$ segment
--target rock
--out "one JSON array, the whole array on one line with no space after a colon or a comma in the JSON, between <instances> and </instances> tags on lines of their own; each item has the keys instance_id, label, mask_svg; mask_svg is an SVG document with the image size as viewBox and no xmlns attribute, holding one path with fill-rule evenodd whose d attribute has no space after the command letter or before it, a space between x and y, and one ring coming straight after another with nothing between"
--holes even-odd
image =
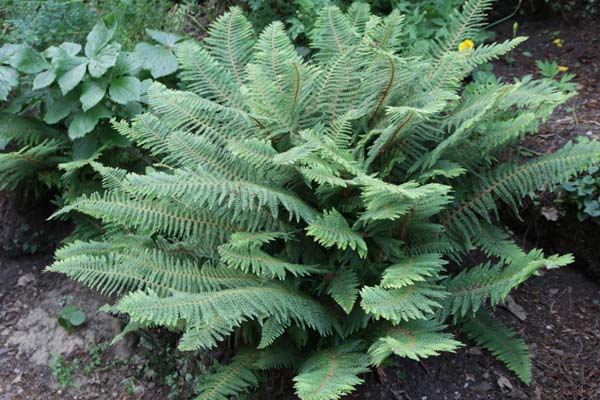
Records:
<instances>
[{"instance_id":1,"label":"rock","mask_svg":"<svg viewBox=\"0 0 600 400\"><path fill-rule=\"evenodd\" d=\"M11 383L14 384L20 383L22 379L22 374L19 373L12 381Z\"/></svg>"},{"instance_id":2,"label":"rock","mask_svg":"<svg viewBox=\"0 0 600 400\"><path fill-rule=\"evenodd\" d=\"M506 308L521 321L526 321L527 315L527 314L524 308L520 305L515 302L514 298L510 295L508 295L505 301L502 305Z\"/></svg>"},{"instance_id":3,"label":"rock","mask_svg":"<svg viewBox=\"0 0 600 400\"><path fill-rule=\"evenodd\" d=\"M470 347L467 351L468 354L474 355L478 356L483 354L480 348L479 347L473 346L474 347Z\"/></svg>"},{"instance_id":4,"label":"rock","mask_svg":"<svg viewBox=\"0 0 600 400\"><path fill-rule=\"evenodd\" d=\"M497 381L498 386L503 390L505 389L512 390L513 388L513 386L509 379L502 375L500 375Z\"/></svg>"},{"instance_id":5,"label":"rock","mask_svg":"<svg viewBox=\"0 0 600 400\"><path fill-rule=\"evenodd\" d=\"M487 392L493 389L493 385L488 382L481 382L470 386L472 387L471 388L471 390L479 392Z\"/></svg>"},{"instance_id":6,"label":"rock","mask_svg":"<svg viewBox=\"0 0 600 400\"><path fill-rule=\"evenodd\" d=\"M134 349L138 342L138 338L136 334L132 332L125 335L122 339L113 346L113 350L115 358L124 361L128 360L134 353ZM111 325L112 331L114 336L118 335L124 327L124 323L119 319L111 316Z\"/></svg>"},{"instance_id":7,"label":"rock","mask_svg":"<svg viewBox=\"0 0 600 400\"><path fill-rule=\"evenodd\" d=\"M17 286L22 287L28 286L31 284L35 283L36 279L34 275L31 273L27 273L18 278L17 285Z\"/></svg>"}]
</instances>

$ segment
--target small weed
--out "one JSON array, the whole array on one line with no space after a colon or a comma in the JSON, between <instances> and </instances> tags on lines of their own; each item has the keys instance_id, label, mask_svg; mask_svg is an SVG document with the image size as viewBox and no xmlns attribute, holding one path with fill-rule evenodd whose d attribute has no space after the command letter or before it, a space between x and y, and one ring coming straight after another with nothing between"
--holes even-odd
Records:
<instances>
[{"instance_id":1,"label":"small weed","mask_svg":"<svg viewBox=\"0 0 600 400\"><path fill-rule=\"evenodd\" d=\"M129 395L133 395L135 392L135 384L136 382L135 377L131 377L124 380L124 388L125 392Z\"/></svg>"},{"instance_id":2,"label":"small weed","mask_svg":"<svg viewBox=\"0 0 600 400\"><path fill-rule=\"evenodd\" d=\"M52 373L60 387L63 390L69 387L73 386L73 375L75 370L79 368L79 361L76 357L71 363L68 363L62 355L57 354L54 357L53 361L51 365L51 369Z\"/></svg>"},{"instance_id":3,"label":"small weed","mask_svg":"<svg viewBox=\"0 0 600 400\"><path fill-rule=\"evenodd\" d=\"M84 312L80 310L77 306L73 305L68 305L59 312L57 317L58 323L70 333L74 330L84 325L86 321L86 316Z\"/></svg>"}]
</instances>

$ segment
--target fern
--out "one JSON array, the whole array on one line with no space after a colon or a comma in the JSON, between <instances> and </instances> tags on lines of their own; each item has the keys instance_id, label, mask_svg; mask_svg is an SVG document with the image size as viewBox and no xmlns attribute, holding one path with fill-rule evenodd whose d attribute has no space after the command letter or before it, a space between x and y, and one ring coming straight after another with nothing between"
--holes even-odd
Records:
<instances>
[{"instance_id":1,"label":"fern","mask_svg":"<svg viewBox=\"0 0 600 400\"><path fill-rule=\"evenodd\" d=\"M452 334L446 333L440 333L446 326L437 324L431 320L417 320L397 326L389 327L383 331L381 337L370 347L369 352L372 358L374 364L380 364L392 354L402 357L406 357L415 360L438 355L444 351L453 352L463 344L453 339Z\"/></svg>"},{"instance_id":2,"label":"fern","mask_svg":"<svg viewBox=\"0 0 600 400\"><path fill-rule=\"evenodd\" d=\"M215 373L211 374L206 374L197 386L198 395L195 400L227 400L231 396L240 394L257 385L258 381L255 371L254 365L258 358L257 352L251 350L240 354L227 366Z\"/></svg>"},{"instance_id":3,"label":"fern","mask_svg":"<svg viewBox=\"0 0 600 400\"><path fill-rule=\"evenodd\" d=\"M337 399L350 392L363 381L357 375L367 371L368 357L363 353L358 351L359 343L350 342L338 347L318 352L304 362L300 367L298 375L294 378L296 391L302 399L313 400Z\"/></svg>"},{"instance_id":4,"label":"fern","mask_svg":"<svg viewBox=\"0 0 600 400\"><path fill-rule=\"evenodd\" d=\"M469 337L473 338L478 345L488 350L496 357L506 364L520 379L529 384L532 378L531 363L526 345L522 339L516 337L516 333L500 322L493 319L482 309L476 316L467 319L462 322L461 328Z\"/></svg>"},{"instance_id":5,"label":"fern","mask_svg":"<svg viewBox=\"0 0 600 400\"><path fill-rule=\"evenodd\" d=\"M181 88L175 91L155 82L148 90L149 111L128 122L114 122L115 129L157 160L144 174L87 162L101 177L106 192L79 197L56 214L81 213L102 223L106 232L100 241L74 242L59 251L51 271L60 272L107 293L121 295L109 311L128 315L134 326L162 326L181 334L180 350L201 352L221 345L234 353L241 344L246 348L228 364L201 378L198 398L219 399L239 396L257 385L267 369L295 369L294 390L301 399L339 399L362 382L361 374L395 356L417 360L455 350L462 345L452 336L457 326L502 360L526 382L530 379L523 345L511 333L488 320L482 310L496 305L531 275L572 262L571 256L546 256L539 250L523 251L497 221L501 206L518 210L523 198L550 187L598 161L600 146L595 140L570 143L554 154L523 160L509 146L533 131L555 108L570 97L546 82L524 78L509 84L474 70L478 65L512 50L522 39L460 51L457 44L479 32L490 0L468 0L462 9L451 14L439 37L432 46L413 46L405 30L405 19L397 11L384 18L371 15L367 4L357 3L345 13L333 5L319 11L311 36L312 56L299 57L281 22L270 23L258 36L237 7L217 19L203 43L184 42L175 49L181 68ZM482 252L491 259L475 267L467 261L470 251Z\"/></svg>"}]
</instances>

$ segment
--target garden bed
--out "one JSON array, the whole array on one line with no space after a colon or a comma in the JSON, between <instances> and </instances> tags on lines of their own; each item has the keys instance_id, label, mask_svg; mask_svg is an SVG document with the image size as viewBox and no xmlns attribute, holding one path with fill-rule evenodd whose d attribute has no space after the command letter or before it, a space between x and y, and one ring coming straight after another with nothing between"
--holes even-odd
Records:
<instances>
[{"instance_id":1,"label":"garden bed","mask_svg":"<svg viewBox=\"0 0 600 400\"><path fill-rule=\"evenodd\" d=\"M497 309L496 315L519 332L530 347L534 367L532 385L525 387L501 364L484 351L474 346L465 346L455 354L447 354L418 363L404 360L366 376L366 382L350 399L539 399L592 399L600 396L600 286L576 267L600 261L600 248L592 244L593 225L586 227L584 236L574 237L573 231L581 226L573 220L549 221L539 213L540 208L531 206L525 214L528 218L524 224L507 219L525 246L540 245L550 252L572 252L581 257L575 266L547 272L528 281L512 294L512 302ZM41 251L35 255L12 259L0 257L0 400L41 399L166 399L169 388L159 381L142 349L134 347L132 341L104 351L99 350L121 329L120 320L94 311L108 299L57 274L42 274L43 268L50 263L52 257ZM521 22L518 33L530 36L529 40L511 55L515 62L497 61L494 70L505 78L536 73L535 59L556 59L576 74L580 95L556 112L537 134L528 138L521 144L524 150L542 154L552 152L577 135L600 137L600 28L590 20L569 24L562 19ZM57 324L56 315L62 306L73 302L86 313L88 320L85 327L69 335ZM263 399L288 399L291 382L284 376L274 381L271 388L256 396ZM512 21L498 27L497 41L512 36ZM17 206L12 208L14 215L4 214L3 221L13 220L22 225ZM62 390L54 376L71 379L71 387ZM552 43L558 36L564 44L561 49ZM64 363L57 365L55 353L63 355ZM172 385L180 384L176 378L172 378ZM553 206L550 198L545 206Z\"/></svg>"}]
</instances>

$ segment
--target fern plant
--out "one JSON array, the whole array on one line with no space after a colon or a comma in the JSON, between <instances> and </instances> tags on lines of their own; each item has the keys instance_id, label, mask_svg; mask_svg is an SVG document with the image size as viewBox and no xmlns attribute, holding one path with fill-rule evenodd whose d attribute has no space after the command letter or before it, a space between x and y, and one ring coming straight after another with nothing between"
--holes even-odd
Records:
<instances>
[{"instance_id":1,"label":"fern plant","mask_svg":"<svg viewBox=\"0 0 600 400\"><path fill-rule=\"evenodd\" d=\"M123 295L108 311L129 315L131 329L157 325L181 332L180 349L194 351L211 349L232 335L238 352L230 364L199 380L198 399L225 399L255 387L260 375L273 368L293 368L295 392L304 400L338 399L363 382L360 375L394 355L417 360L461 347L455 332L462 331L501 360L525 382L532 381L526 345L514 332L489 316L487 310L502 301L511 290L542 269L570 264L571 256L546 256L539 250L523 251L500 225L496 215L500 205L517 211L522 198L562 181L599 160L600 144L593 141L572 142L556 153L525 161L510 147L522 136L533 131L567 97L548 82L525 78L507 84L483 75L466 84L465 80L477 66L508 52L525 39L517 38L498 44L458 46L478 31L490 0L469 0L451 18L446 34L424 51L405 42L402 16L396 11L384 18L373 16L365 3L354 3L345 14L333 5L321 10L311 33L312 58L300 58L280 22L273 22L257 36L239 8L233 8L214 22L204 43L189 42L176 49L184 90L172 90L155 82L148 91L150 110L130 122L113 122L117 131L162 160L141 175L91 162L103 179L106 192L82 197L58 213L80 212L103 221L109 233L100 241L75 242L59 250L50 271L63 273L108 294ZM489 262L473 266L466 256L476 250L489 256Z\"/></svg>"}]
</instances>

